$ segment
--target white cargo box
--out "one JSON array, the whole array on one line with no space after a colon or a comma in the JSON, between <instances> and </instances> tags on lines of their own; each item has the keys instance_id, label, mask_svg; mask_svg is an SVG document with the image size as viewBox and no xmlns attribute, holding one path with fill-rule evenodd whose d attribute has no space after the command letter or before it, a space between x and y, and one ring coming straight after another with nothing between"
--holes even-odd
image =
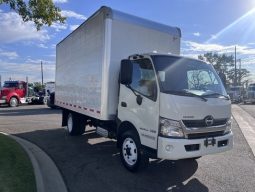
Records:
<instances>
[{"instance_id":1,"label":"white cargo box","mask_svg":"<svg viewBox=\"0 0 255 192\"><path fill-rule=\"evenodd\" d=\"M56 81L55 104L61 107L68 109L102 120L112 120L116 117L118 102L118 94L119 88L118 83L120 63L122 59L126 59L129 55L143 53L153 52L179 54L180 52L180 43L181 33L179 28L168 26L136 17L113 10L107 7L102 7L93 15L57 45L56 58Z\"/></svg>"}]
</instances>

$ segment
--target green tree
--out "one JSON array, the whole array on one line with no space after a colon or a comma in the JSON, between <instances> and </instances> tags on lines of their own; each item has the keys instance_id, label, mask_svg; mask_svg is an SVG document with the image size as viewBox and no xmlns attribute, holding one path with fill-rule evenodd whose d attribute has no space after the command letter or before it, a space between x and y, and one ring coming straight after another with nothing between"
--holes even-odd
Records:
<instances>
[{"instance_id":1,"label":"green tree","mask_svg":"<svg viewBox=\"0 0 255 192\"><path fill-rule=\"evenodd\" d=\"M235 74L234 63L234 59L233 55L227 56L229 55L223 54L211 53L210 51L210 53L206 53L203 55L199 55L197 58L212 64L222 79L223 79L224 76L226 79L226 84L231 85L229 84L234 84ZM236 69L237 83L241 86L245 79L246 78L248 77L250 72L246 69Z\"/></svg>"},{"instance_id":2,"label":"green tree","mask_svg":"<svg viewBox=\"0 0 255 192\"><path fill-rule=\"evenodd\" d=\"M34 82L33 85L34 91L39 92L37 91L42 91L45 87L45 85L42 85L41 82Z\"/></svg>"},{"instance_id":3,"label":"green tree","mask_svg":"<svg viewBox=\"0 0 255 192\"><path fill-rule=\"evenodd\" d=\"M245 83L245 79L250 75L250 71L249 71L246 69L236 69L237 73L236 71L237 77L237 81L238 85L241 85ZM232 84L234 84L235 73L235 69L233 68L231 69L227 72L227 76L228 75L230 81L231 81Z\"/></svg>"},{"instance_id":4,"label":"green tree","mask_svg":"<svg viewBox=\"0 0 255 192\"><path fill-rule=\"evenodd\" d=\"M199 55L198 58L204 61L211 63L214 67L217 72L221 72L225 74L226 75L229 68L234 66L234 57L232 55L228 56L225 54L210 53L212 52L208 53L203 54L205 55Z\"/></svg>"},{"instance_id":5,"label":"green tree","mask_svg":"<svg viewBox=\"0 0 255 192\"><path fill-rule=\"evenodd\" d=\"M60 9L61 8L56 7L53 2L52 0L27 0L29 1L23 0L0 0L0 5L5 4L9 5L10 9L16 11L22 18L24 22L31 21L33 21L38 31L44 25L48 25L48 26L52 25L53 22L57 22L64 23L64 22L66 18L61 16Z\"/></svg>"}]
</instances>

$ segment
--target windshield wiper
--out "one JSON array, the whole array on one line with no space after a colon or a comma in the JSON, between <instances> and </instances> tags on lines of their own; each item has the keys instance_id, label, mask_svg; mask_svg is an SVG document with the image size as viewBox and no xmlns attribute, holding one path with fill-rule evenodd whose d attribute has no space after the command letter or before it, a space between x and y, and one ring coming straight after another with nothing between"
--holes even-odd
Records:
<instances>
[{"instance_id":1,"label":"windshield wiper","mask_svg":"<svg viewBox=\"0 0 255 192\"><path fill-rule=\"evenodd\" d=\"M208 97L215 96L222 97L227 100L231 100L230 99L228 96L215 92L212 93L203 95L203 97Z\"/></svg>"},{"instance_id":2,"label":"windshield wiper","mask_svg":"<svg viewBox=\"0 0 255 192\"><path fill-rule=\"evenodd\" d=\"M180 91L167 91L167 93L175 95L184 96L195 97L199 98L204 101L206 102L208 100L202 96L195 94L186 90L182 90Z\"/></svg>"}]
</instances>

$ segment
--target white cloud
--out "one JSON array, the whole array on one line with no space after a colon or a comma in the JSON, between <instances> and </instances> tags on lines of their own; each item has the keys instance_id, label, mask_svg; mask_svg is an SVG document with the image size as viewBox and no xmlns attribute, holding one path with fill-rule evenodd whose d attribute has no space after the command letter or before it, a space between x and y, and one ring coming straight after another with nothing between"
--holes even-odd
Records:
<instances>
[{"instance_id":1,"label":"white cloud","mask_svg":"<svg viewBox=\"0 0 255 192\"><path fill-rule=\"evenodd\" d=\"M11 12L6 13L0 12L0 26L1 32L0 39L0 43L10 43L19 41L30 40L35 40L44 41L48 39L49 39L49 35L45 29L41 29L40 31L37 31L35 26L33 22L24 22L21 18L17 13Z\"/></svg>"},{"instance_id":2,"label":"white cloud","mask_svg":"<svg viewBox=\"0 0 255 192\"><path fill-rule=\"evenodd\" d=\"M227 52L226 51L235 48L232 46L225 46L218 44L209 44L203 43L203 44L195 42L189 41L185 41L183 42L187 48L187 50L189 50L197 52L216 52L223 51Z\"/></svg>"},{"instance_id":3,"label":"white cloud","mask_svg":"<svg viewBox=\"0 0 255 192\"><path fill-rule=\"evenodd\" d=\"M67 10L62 10L61 13L62 16L66 17L70 17L81 20L85 20L88 18L83 15L77 13L73 11Z\"/></svg>"},{"instance_id":4,"label":"white cloud","mask_svg":"<svg viewBox=\"0 0 255 192\"><path fill-rule=\"evenodd\" d=\"M78 25L70 25L69 29L72 31L76 29L76 28L80 26Z\"/></svg>"},{"instance_id":5,"label":"white cloud","mask_svg":"<svg viewBox=\"0 0 255 192\"><path fill-rule=\"evenodd\" d=\"M217 39L217 35L211 35L211 39Z\"/></svg>"},{"instance_id":6,"label":"white cloud","mask_svg":"<svg viewBox=\"0 0 255 192\"><path fill-rule=\"evenodd\" d=\"M193 35L199 37L201 34L199 32L195 32L194 34L193 32Z\"/></svg>"},{"instance_id":7,"label":"white cloud","mask_svg":"<svg viewBox=\"0 0 255 192\"><path fill-rule=\"evenodd\" d=\"M9 80L9 78L13 79L14 80L26 80L26 77L28 77L29 82L36 82L41 81L41 67L40 63L29 63L31 62L22 63L6 62L2 61L0 64L0 73L2 77L2 81ZM53 81L54 81L55 77L55 63L52 61L48 61L47 64L43 65L44 75L44 82Z\"/></svg>"},{"instance_id":8,"label":"white cloud","mask_svg":"<svg viewBox=\"0 0 255 192\"><path fill-rule=\"evenodd\" d=\"M67 3L69 1L67 0L53 0L53 3Z\"/></svg>"},{"instance_id":9,"label":"white cloud","mask_svg":"<svg viewBox=\"0 0 255 192\"><path fill-rule=\"evenodd\" d=\"M0 56L7 57L9 59L14 59L18 57L18 54L16 52L12 52L4 51L0 50Z\"/></svg>"},{"instance_id":10,"label":"white cloud","mask_svg":"<svg viewBox=\"0 0 255 192\"><path fill-rule=\"evenodd\" d=\"M58 32L62 30L68 29L67 28L67 24L56 23L56 22L52 24L51 27L53 28Z\"/></svg>"},{"instance_id":11,"label":"white cloud","mask_svg":"<svg viewBox=\"0 0 255 192\"><path fill-rule=\"evenodd\" d=\"M56 49L56 44L52 44L50 47L50 48L55 49Z\"/></svg>"},{"instance_id":12,"label":"white cloud","mask_svg":"<svg viewBox=\"0 0 255 192\"><path fill-rule=\"evenodd\" d=\"M44 64L55 64L55 61L42 60L38 59L29 59L31 58L27 59L26 63L35 64L40 64L42 62Z\"/></svg>"},{"instance_id":13,"label":"white cloud","mask_svg":"<svg viewBox=\"0 0 255 192\"><path fill-rule=\"evenodd\" d=\"M226 46L218 44L217 44L199 43L191 41L184 41L184 46L187 48L183 49L186 51L201 52L209 52L226 53L233 53L236 46L237 54L246 55L255 55L255 48L250 47L246 46L235 45L230 45Z\"/></svg>"},{"instance_id":14,"label":"white cloud","mask_svg":"<svg viewBox=\"0 0 255 192\"><path fill-rule=\"evenodd\" d=\"M53 0L54 3L67 3L69 1L67 0Z\"/></svg>"},{"instance_id":15,"label":"white cloud","mask_svg":"<svg viewBox=\"0 0 255 192\"><path fill-rule=\"evenodd\" d=\"M41 44L36 45L40 48L42 48L47 49L48 47L44 44L41 43Z\"/></svg>"}]
</instances>

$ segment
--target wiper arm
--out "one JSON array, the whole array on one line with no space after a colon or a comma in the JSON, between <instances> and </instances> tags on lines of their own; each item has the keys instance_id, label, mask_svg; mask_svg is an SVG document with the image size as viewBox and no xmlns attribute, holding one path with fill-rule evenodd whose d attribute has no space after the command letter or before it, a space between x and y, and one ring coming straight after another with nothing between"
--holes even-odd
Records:
<instances>
[{"instance_id":1,"label":"wiper arm","mask_svg":"<svg viewBox=\"0 0 255 192\"><path fill-rule=\"evenodd\" d=\"M219 96L223 97L227 100L229 100L231 99L227 96L219 93L213 92L215 93L212 93L208 94L202 96L204 97L217 96Z\"/></svg>"},{"instance_id":2,"label":"wiper arm","mask_svg":"<svg viewBox=\"0 0 255 192\"><path fill-rule=\"evenodd\" d=\"M186 90L181 90L183 91L169 91L170 94L178 95L183 96L195 97L199 98L205 102L207 101L207 99L200 95L195 94Z\"/></svg>"}]
</instances>

